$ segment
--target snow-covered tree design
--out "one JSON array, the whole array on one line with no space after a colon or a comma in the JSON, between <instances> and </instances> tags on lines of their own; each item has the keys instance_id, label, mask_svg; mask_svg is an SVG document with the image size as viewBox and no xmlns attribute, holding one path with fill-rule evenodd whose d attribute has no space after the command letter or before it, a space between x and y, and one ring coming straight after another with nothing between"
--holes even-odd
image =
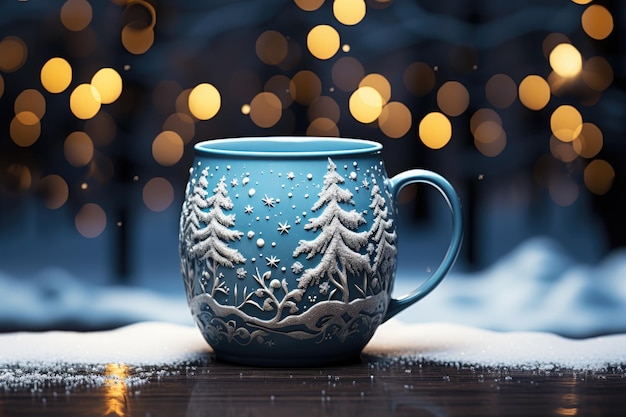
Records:
<instances>
[{"instance_id":1,"label":"snow-covered tree design","mask_svg":"<svg viewBox=\"0 0 626 417\"><path fill-rule=\"evenodd\" d=\"M199 260L205 260L210 273L208 277L213 279L213 284L210 294L214 295L221 287L219 281L220 275L216 273L219 266L233 268L235 263L244 263L246 259L238 250L229 247L228 243L239 239L243 236L242 232L232 229L235 224L235 214L225 214L224 212L232 209L234 205L228 194L228 190L225 177L222 177L213 190L213 195L204 200L202 188L206 190L208 185L206 169L198 180L198 184L191 199L194 210L194 214L198 220L198 224L206 224L204 228L199 228L192 233L194 243L191 249L192 254Z\"/></svg>"},{"instance_id":2,"label":"snow-covered tree design","mask_svg":"<svg viewBox=\"0 0 626 417\"><path fill-rule=\"evenodd\" d=\"M198 181L189 181L186 191L186 197L182 209L182 213L180 223L179 249L181 257L181 268L188 297L191 297L195 292L195 265L197 259L192 249L196 242L195 237L197 232L200 228L200 217L203 209L206 209L207 205L206 199L208 182L206 177L207 173L205 169Z\"/></svg>"},{"instance_id":3,"label":"snow-covered tree design","mask_svg":"<svg viewBox=\"0 0 626 417\"><path fill-rule=\"evenodd\" d=\"M318 254L322 254L322 258L315 267L306 269L299 279L298 288L305 289L312 285L319 284L320 279L325 278L336 287L329 293L329 300L337 290L341 291L344 302L348 303L350 299L349 294L348 274L368 273L370 269L370 261L368 253L360 253L361 248L368 243L369 231L357 232L358 227L366 222L362 214L353 209L350 211L344 210L340 204L354 205L353 195L349 190L340 187L346 180L336 171L336 164L328 157L328 170L324 178L324 183L318 199L312 207L314 212L324 208L319 217L309 219L308 223L304 226L304 230L322 231L312 240L300 240L298 246L293 253L294 258L306 252L308 260Z\"/></svg>"},{"instance_id":4,"label":"snow-covered tree design","mask_svg":"<svg viewBox=\"0 0 626 417\"><path fill-rule=\"evenodd\" d=\"M374 243L375 248L374 250L375 254L372 269L381 273L383 273L394 266L395 258L397 252L396 245L397 234L393 229L393 220L389 218L388 208L386 204L385 200L381 194L379 185L375 183L371 191L372 202L369 207L373 210L374 220L370 232L370 236ZM387 280L382 281L387 283Z\"/></svg>"}]
</instances>

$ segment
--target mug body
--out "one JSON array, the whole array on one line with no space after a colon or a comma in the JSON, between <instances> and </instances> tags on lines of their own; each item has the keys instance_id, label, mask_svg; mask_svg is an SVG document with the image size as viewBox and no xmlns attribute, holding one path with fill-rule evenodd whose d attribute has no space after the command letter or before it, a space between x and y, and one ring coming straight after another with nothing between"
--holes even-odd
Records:
<instances>
[{"instance_id":1,"label":"mug body","mask_svg":"<svg viewBox=\"0 0 626 417\"><path fill-rule=\"evenodd\" d=\"M357 358L384 318L389 302L397 261L395 211L379 143L353 139L298 137L218 139L197 144L181 214L179 244L182 274L189 305L194 319L218 359L245 364L271 366L307 366L328 364Z\"/></svg>"}]
</instances>

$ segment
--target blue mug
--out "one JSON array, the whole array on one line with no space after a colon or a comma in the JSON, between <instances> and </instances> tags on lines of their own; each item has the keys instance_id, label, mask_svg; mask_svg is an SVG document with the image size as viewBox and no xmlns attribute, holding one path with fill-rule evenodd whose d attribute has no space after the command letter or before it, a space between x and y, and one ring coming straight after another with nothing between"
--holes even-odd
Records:
<instances>
[{"instance_id":1,"label":"blue mug","mask_svg":"<svg viewBox=\"0 0 626 417\"><path fill-rule=\"evenodd\" d=\"M319 366L356 359L379 325L425 296L440 283L457 258L462 238L462 219L459 199L452 186L441 176L428 170L412 169L388 179L381 155L383 147L379 143L356 139L312 137L251 137L204 141L197 144L180 218L179 248L183 281L191 313L201 332L219 360L255 366ZM396 200L402 187L417 182L433 185L442 195L451 209L453 224L451 242L442 262L432 275L414 291L399 298L391 297L397 263Z\"/></svg>"}]
</instances>

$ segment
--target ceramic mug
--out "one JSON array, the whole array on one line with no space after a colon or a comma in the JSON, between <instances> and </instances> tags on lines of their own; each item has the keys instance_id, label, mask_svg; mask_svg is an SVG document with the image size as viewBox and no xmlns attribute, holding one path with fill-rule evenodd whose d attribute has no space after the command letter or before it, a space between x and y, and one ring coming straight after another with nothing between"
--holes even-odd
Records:
<instances>
[{"instance_id":1,"label":"ceramic mug","mask_svg":"<svg viewBox=\"0 0 626 417\"><path fill-rule=\"evenodd\" d=\"M432 171L412 169L388 179L381 156L383 146L376 142L356 139L311 137L251 137L204 141L197 144L180 219L179 248L182 274L191 313L201 332L219 360L251 365L274 366L315 366L356 359L380 324L425 296L440 283L457 258L462 238L462 218L458 196L447 180ZM413 292L395 299L391 295L397 263L396 199L402 187L417 182L433 185L442 195L452 211L452 238L446 254L436 271Z\"/></svg>"}]
</instances>

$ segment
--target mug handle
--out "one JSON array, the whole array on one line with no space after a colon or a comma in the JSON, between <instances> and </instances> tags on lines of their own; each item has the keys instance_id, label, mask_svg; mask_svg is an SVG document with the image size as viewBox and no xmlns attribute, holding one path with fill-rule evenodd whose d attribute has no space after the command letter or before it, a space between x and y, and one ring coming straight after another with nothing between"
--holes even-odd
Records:
<instances>
[{"instance_id":1,"label":"mug handle","mask_svg":"<svg viewBox=\"0 0 626 417\"><path fill-rule=\"evenodd\" d=\"M443 279L454 263L459 253L463 236L461 206L457 193L449 182L439 174L423 169L413 169L401 173L388 180L392 197L396 202L400 191L405 186L414 183L425 183L437 189L445 199L451 211L452 217L452 237L447 251L440 265L429 278L413 291L397 298L391 298L387 311L383 320L384 322L424 297L434 289Z\"/></svg>"}]
</instances>

